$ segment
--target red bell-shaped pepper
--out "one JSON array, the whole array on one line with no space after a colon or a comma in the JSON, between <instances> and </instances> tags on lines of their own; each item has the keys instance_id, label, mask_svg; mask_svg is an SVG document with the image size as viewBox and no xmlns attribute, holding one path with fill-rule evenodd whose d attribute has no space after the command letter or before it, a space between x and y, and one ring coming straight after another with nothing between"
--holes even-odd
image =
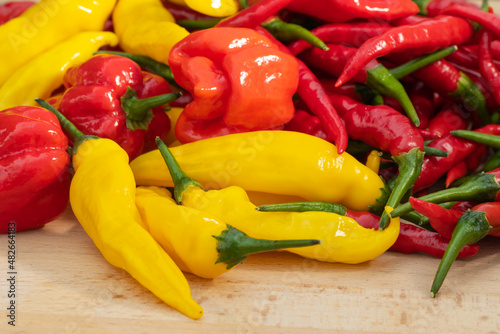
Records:
<instances>
[{"instance_id":1,"label":"red bell-shaped pepper","mask_svg":"<svg viewBox=\"0 0 500 334\"><path fill-rule=\"evenodd\" d=\"M264 36L251 29L223 27L194 32L175 45L171 50L169 57L169 65L178 84L191 93L194 99L183 111L184 116L197 120L214 120L220 117L225 125L246 131L269 129L281 126L291 120L294 114L294 108L292 98L298 87L298 63L294 57L279 50L277 46Z\"/></svg>"},{"instance_id":2,"label":"red bell-shaped pepper","mask_svg":"<svg viewBox=\"0 0 500 334\"><path fill-rule=\"evenodd\" d=\"M7 233L10 227L20 231L39 227L53 220L63 213L67 206L69 196L70 174L70 157L66 150L68 145L68 140L61 128L57 119L52 113L42 108L21 106L0 111L0 233Z\"/></svg>"},{"instance_id":3,"label":"red bell-shaped pepper","mask_svg":"<svg viewBox=\"0 0 500 334\"><path fill-rule=\"evenodd\" d=\"M93 57L77 67L68 69L64 77L64 83L67 88L59 101L59 109L70 121L81 129L87 135L93 135L114 140L127 151L131 160L145 150L153 148L155 136L166 136L170 128L170 122L162 106L180 96L180 93L172 93L170 88L166 81L158 76L142 71L138 64L127 58L121 56L100 54Z\"/></svg>"}]
</instances>

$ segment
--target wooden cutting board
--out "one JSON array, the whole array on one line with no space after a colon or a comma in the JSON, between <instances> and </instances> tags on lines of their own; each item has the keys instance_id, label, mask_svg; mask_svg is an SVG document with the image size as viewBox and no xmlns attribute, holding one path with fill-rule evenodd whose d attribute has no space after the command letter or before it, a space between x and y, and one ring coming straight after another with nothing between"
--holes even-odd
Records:
<instances>
[{"instance_id":1,"label":"wooden cutting board","mask_svg":"<svg viewBox=\"0 0 500 334\"><path fill-rule=\"evenodd\" d=\"M358 265L333 264L304 259L291 253L276 252L252 256L231 271L212 280L201 279L187 274L193 297L204 309L204 316L199 320L192 320L166 305L140 285L125 272L108 264L68 209L62 217L40 229L17 233L15 237L16 254L15 263L15 298L8 298L9 285L8 235L0 235L0 311L0 333L121 333L327 333L347 332L386 333L426 333L449 332L500 333L500 239L489 237L481 241L480 252L473 257L456 261L437 297L432 299L428 293L440 260L423 254L406 254L387 252L373 261ZM16 327L8 325L9 301L15 299Z\"/></svg>"}]
</instances>

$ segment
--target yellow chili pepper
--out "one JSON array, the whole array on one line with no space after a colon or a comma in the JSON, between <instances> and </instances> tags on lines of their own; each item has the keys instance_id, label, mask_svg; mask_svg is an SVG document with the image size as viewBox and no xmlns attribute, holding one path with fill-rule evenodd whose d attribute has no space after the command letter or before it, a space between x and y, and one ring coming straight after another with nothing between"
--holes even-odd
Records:
<instances>
[{"instance_id":1,"label":"yellow chili pepper","mask_svg":"<svg viewBox=\"0 0 500 334\"><path fill-rule=\"evenodd\" d=\"M70 186L70 204L76 217L86 232L109 263L130 273L136 280L166 303L191 318L197 319L202 316L203 310L192 298L186 278L174 262L154 239L145 228L135 204L135 192L136 186L128 162L128 154L112 140L85 136L60 113L44 101L36 99L41 106L54 112L67 133L71 134L75 141L75 150L72 160L75 173Z\"/></svg>"},{"instance_id":2,"label":"yellow chili pepper","mask_svg":"<svg viewBox=\"0 0 500 334\"><path fill-rule=\"evenodd\" d=\"M240 186L247 191L254 191L301 197L310 201L323 201L342 204L353 210L366 211L381 194L384 184L378 175L347 153L339 155L334 145L322 139L301 133L288 131L256 131L216 137L173 147L172 152L185 172L209 189L219 189L232 185ZM172 179L159 151L155 150L135 158L130 164L138 185L173 186Z\"/></svg>"},{"instance_id":3,"label":"yellow chili pepper","mask_svg":"<svg viewBox=\"0 0 500 334\"><path fill-rule=\"evenodd\" d=\"M21 15L0 26L0 74L0 87L21 66L38 55L79 32L86 31L95 31L102 30L106 21L114 8L116 0L73 0L69 1L49 0L40 0Z\"/></svg>"},{"instance_id":4,"label":"yellow chili pepper","mask_svg":"<svg viewBox=\"0 0 500 334\"><path fill-rule=\"evenodd\" d=\"M372 150L368 156L367 155L366 166L378 174L380 166L381 158L381 152L380 152L376 150Z\"/></svg>"},{"instance_id":5,"label":"yellow chili pepper","mask_svg":"<svg viewBox=\"0 0 500 334\"><path fill-rule=\"evenodd\" d=\"M237 13L239 9L238 1L232 0L184 0L185 5L186 5L193 10L209 16L218 17L224 17L233 15Z\"/></svg>"},{"instance_id":6,"label":"yellow chili pepper","mask_svg":"<svg viewBox=\"0 0 500 334\"><path fill-rule=\"evenodd\" d=\"M311 247L292 248L286 250L305 257L328 262L338 262L356 264L374 259L389 249L394 243L399 235L400 221L396 218L391 219L389 226L382 231L364 228L351 218L330 212L318 211L296 212L258 212L254 204L250 202L245 190L239 187L232 186L218 190L211 190L207 191L196 181L189 177L181 169L171 151L160 142L159 149L174 181L174 196L176 201L187 207L194 208L221 218L236 228L256 238L267 239L316 239L321 240L321 244ZM390 212L391 208L385 208Z\"/></svg>"},{"instance_id":7,"label":"yellow chili pepper","mask_svg":"<svg viewBox=\"0 0 500 334\"><path fill-rule=\"evenodd\" d=\"M117 36L111 32L101 32L82 32L75 35L37 56L16 71L5 83L0 89L0 110L16 106L27 105L35 105L34 98L40 98L45 99L49 97L51 93L63 83L63 78L65 71L69 68L82 63L92 57L93 52L97 51L101 46L106 45L116 46L118 42Z\"/></svg>"},{"instance_id":8,"label":"yellow chili pepper","mask_svg":"<svg viewBox=\"0 0 500 334\"><path fill-rule=\"evenodd\" d=\"M242 262L251 254L293 247L304 247L318 244L319 240L282 240L278 241L254 239L237 229L222 222L219 218L204 211L189 207L179 205L172 199L169 191L164 188L154 187L138 187L136 194L136 203L142 218L151 234L163 247L179 267L183 271L192 273L202 278L213 278L228 271L238 264Z\"/></svg>"},{"instance_id":9,"label":"yellow chili pepper","mask_svg":"<svg viewBox=\"0 0 500 334\"><path fill-rule=\"evenodd\" d=\"M147 56L168 65L168 57L171 47L190 33L186 29L176 24L174 18L162 4L161 0L120 0L117 5L113 13L112 17L114 29L119 38L120 47L127 52Z\"/></svg>"}]
</instances>

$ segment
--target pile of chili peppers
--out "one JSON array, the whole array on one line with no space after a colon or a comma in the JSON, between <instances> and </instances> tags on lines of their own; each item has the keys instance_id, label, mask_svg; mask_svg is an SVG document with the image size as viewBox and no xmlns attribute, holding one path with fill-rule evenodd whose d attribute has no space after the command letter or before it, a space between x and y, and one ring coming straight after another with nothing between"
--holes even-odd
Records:
<instances>
[{"instance_id":1,"label":"pile of chili peppers","mask_svg":"<svg viewBox=\"0 0 500 334\"><path fill-rule=\"evenodd\" d=\"M481 6L461 0L386 1L360 0L316 0L313 6L306 0L222 1L217 8L199 0L80 0L54 5L43 1L0 4L0 59L3 65L0 76L0 234L14 222L18 231L38 228L56 219L70 204L74 214L108 262L122 268L169 305L192 318L200 318L204 310L192 299L183 271L213 279L242 262L251 253L282 249L319 261L357 263L372 260L389 249L405 253L422 252L442 259L430 291L434 298L456 258L469 257L479 253L482 237L500 237L500 18L484 0ZM51 21L34 29L29 37L25 32L52 9ZM86 197L87 191L100 196Z\"/></svg>"}]
</instances>

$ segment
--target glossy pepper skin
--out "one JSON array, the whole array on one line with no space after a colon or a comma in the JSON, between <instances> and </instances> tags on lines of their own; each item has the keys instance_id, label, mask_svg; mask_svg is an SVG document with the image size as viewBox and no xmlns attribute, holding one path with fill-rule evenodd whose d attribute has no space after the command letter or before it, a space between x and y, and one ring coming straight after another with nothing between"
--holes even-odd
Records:
<instances>
[{"instance_id":1,"label":"glossy pepper skin","mask_svg":"<svg viewBox=\"0 0 500 334\"><path fill-rule=\"evenodd\" d=\"M60 111L86 134L107 138L114 140L127 151L132 160L144 150L146 136L167 135L170 125L168 117L162 109L155 108L175 99L178 95L171 93L170 87L163 81L163 88L157 88L162 79L148 74L144 75L139 66L128 58L112 55L96 55L79 66L68 69L64 77L64 83L67 88L61 98L59 105ZM147 103L148 99L156 99L150 95L159 91L167 92L151 104Z\"/></svg>"},{"instance_id":2,"label":"glossy pepper skin","mask_svg":"<svg viewBox=\"0 0 500 334\"><path fill-rule=\"evenodd\" d=\"M112 19L114 30L119 38L119 44L122 50L126 52L150 57L161 63L168 64L168 55L171 48L179 41L189 35L189 32L184 28L176 24L173 16L163 5L162 0L120 0L113 11L112 15Z\"/></svg>"},{"instance_id":3,"label":"glossy pepper skin","mask_svg":"<svg viewBox=\"0 0 500 334\"><path fill-rule=\"evenodd\" d=\"M287 6L289 10L309 15L318 19L329 22L343 22L350 21L354 19L367 19L371 18L376 19L388 20L388 21L415 14L419 12L418 6L409 0L398 1L396 0L383 1L371 0L325 0L315 1L314 6L309 2L305 0L295 0Z\"/></svg>"},{"instance_id":4,"label":"glossy pepper skin","mask_svg":"<svg viewBox=\"0 0 500 334\"><path fill-rule=\"evenodd\" d=\"M237 13L239 9L238 2L235 0L223 0L215 2L199 0L174 0L173 3L179 5L184 5L190 8L195 11L202 13L206 15L217 17L224 17L233 15Z\"/></svg>"},{"instance_id":5,"label":"glossy pepper skin","mask_svg":"<svg viewBox=\"0 0 500 334\"><path fill-rule=\"evenodd\" d=\"M0 64L9 64L9 66L0 66L0 87L19 68L31 59L81 31L102 31L106 22L114 7L117 0L105 0L101 1L83 0L57 2L42 0L23 12L19 17L15 18L0 26ZM41 24L40 20L45 18L47 21Z\"/></svg>"},{"instance_id":6,"label":"glossy pepper skin","mask_svg":"<svg viewBox=\"0 0 500 334\"><path fill-rule=\"evenodd\" d=\"M71 37L50 49L37 56L22 66L7 79L4 85L0 87L0 109L4 109L24 105L35 105L34 98L41 98L45 99L49 97L53 91L62 85L64 73L70 68L79 65L92 57L92 53L96 51L102 46L106 45L115 46L118 44L118 38L113 32L81 32Z\"/></svg>"},{"instance_id":7,"label":"glossy pepper skin","mask_svg":"<svg viewBox=\"0 0 500 334\"><path fill-rule=\"evenodd\" d=\"M431 297L435 297L443 283L449 270L455 259L459 250L465 245L474 244L488 235L496 237L500 237L500 202L488 202L479 204L466 211L458 220L452 235L450 242L437 270L431 289Z\"/></svg>"},{"instance_id":8,"label":"glossy pepper skin","mask_svg":"<svg viewBox=\"0 0 500 334\"><path fill-rule=\"evenodd\" d=\"M107 261L114 266L125 270L141 284L166 303L191 318L198 319L202 316L203 310L192 298L187 280L174 262L146 230L135 203L136 184L129 166L128 154L116 143L110 139L85 136L59 112L41 101L37 100L56 114L62 125L76 143L72 159L75 172L70 187L70 201L71 207L78 221Z\"/></svg>"},{"instance_id":9,"label":"glossy pepper skin","mask_svg":"<svg viewBox=\"0 0 500 334\"><path fill-rule=\"evenodd\" d=\"M489 32L483 32L481 36L480 44L479 49L479 67L481 73L488 83L493 96L497 104L500 105L500 69L494 61L491 51L490 45L492 41L492 34Z\"/></svg>"},{"instance_id":10,"label":"glossy pepper skin","mask_svg":"<svg viewBox=\"0 0 500 334\"><path fill-rule=\"evenodd\" d=\"M194 96L194 101L187 105L184 112L190 118L205 120L220 118L228 125L246 130L268 129L285 124L293 117L294 109L292 99L298 84L298 64L294 57L280 51L270 40L251 29L243 28L213 28L192 33L174 46L169 54L169 64L177 82Z\"/></svg>"},{"instance_id":11,"label":"glossy pepper skin","mask_svg":"<svg viewBox=\"0 0 500 334\"><path fill-rule=\"evenodd\" d=\"M17 17L30 7L35 4L35 2L29 1L15 1L11 2L0 4L0 25L5 23L12 19Z\"/></svg>"},{"instance_id":12,"label":"glossy pepper skin","mask_svg":"<svg viewBox=\"0 0 500 334\"><path fill-rule=\"evenodd\" d=\"M260 0L260 1L240 11L234 16L222 20L215 26L220 27L239 27L254 28L260 25L269 18L277 13L294 0Z\"/></svg>"},{"instance_id":13,"label":"glossy pepper skin","mask_svg":"<svg viewBox=\"0 0 500 334\"><path fill-rule=\"evenodd\" d=\"M55 116L46 110L38 107L25 107L21 106L0 111L0 174L0 233L8 233L8 223L15 222L15 231L21 231L39 227L53 220L63 213L67 206L68 200L70 177L70 157L66 151L68 142Z\"/></svg>"},{"instance_id":14,"label":"glossy pepper skin","mask_svg":"<svg viewBox=\"0 0 500 334\"><path fill-rule=\"evenodd\" d=\"M338 154L335 145L316 137L289 131L257 131L212 138L174 147L171 150L181 167L186 173L209 189L219 189L231 185L239 186L246 190L297 196L310 200L323 200L336 203L341 203L348 207L359 210L366 210L379 197L384 186L378 175L347 153ZM172 180L159 151L155 150L142 155L130 162L138 185L172 186Z\"/></svg>"},{"instance_id":15,"label":"glossy pepper skin","mask_svg":"<svg viewBox=\"0 0 500 334\"><path fill-rule=\"evenodd\" d=\"M250 254L287 248L310 246L319 243L319 240L259 240L252 238L230 225L226 224L216 216L205 211L182 205L178 205L165 188L155 187L138 187L136 194L136 204L149 232L173 259L182 271L191 273L204 278L214 278L228 271L238 264L243 262Z\"/></svg>"},{"instance_id":16,"label":"glossy pepper skin","mask_svg":"<svg viewBox=\"0 0 500 334\"><path fill-rule=\"evenodd\" d=\"M371 260L382 254L393 244L399 233L400 221L391 219L390 226L384 231L375 231L371 229L365 229L352 219L332 212L259 212L254 204L249 200L248 195L244 189L236 186L232 186L217 190L207 190L197 181L189 177L180 167L172 153L166 146L158 146L174 181L174 196L177 202L187 207L204 211L231 223L235 227L253 236L264 240L277 239L276 243L287 242L287 239L296 239L288 243L292 245L302 239L307 238L312 240L302 240L305 246L315 245L311 247L286 248L287 251L295 253L305 257L328 262L338 262L355 264ZM316 240L322 244L311 243ZM391 211L388 206L386 210Z\"/></svg>"},{"instance_id":17,"label":"glossy pepper skin","mask_svg":"<svg viewBox=\"0 0 500 334\"><path fill-rule=\"evenodd\" d=\"M359 47L355 54L351 57L337 81L335 85L339 86L346 82L362 68L372 60L386 55L390 53L407 52L414 54L426 54L447 47L454 45L459 45L466 41L473 35L474 31L473 27L467 20L457 17L443 15L412 25L406 25L395 27L383 34L369 39Z\"/></svg>"}]
</instances>

